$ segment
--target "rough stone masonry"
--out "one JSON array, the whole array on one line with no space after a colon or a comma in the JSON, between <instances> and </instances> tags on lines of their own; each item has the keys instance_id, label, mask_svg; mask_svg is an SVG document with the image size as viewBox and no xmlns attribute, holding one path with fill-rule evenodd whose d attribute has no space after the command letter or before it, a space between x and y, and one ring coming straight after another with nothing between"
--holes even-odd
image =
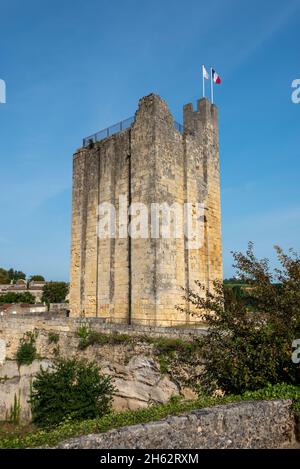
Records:
<instances>
[{"instance_id":1,"label":"rough stone masonry","mask_svg":"<svg viewBox=\"0 0 300 469\"><path fill-rule=\"evenodd\" d=\"M182 133L175 129L173 118L166 104L159 96L152 94L141 99L131 127L75 152L73 162L73 190L70 295L70 316L105 318L108 322L162 326L175 326L196 322L189 314L183 314L176 309L177 305L185 306L181 287L194 288L196 279L209 289L215 279L222 280L221 223L219 166L218 109L205 98L198 101L196 111L191 104L184 105L184 124ZM136 238L128 235L100 238L97 233L99 218L98 207L105 202L114 205L117 217L121 209L119 202L121 196L126 197L128 207L134 203L141 203L149 207L153 204L197 204L202 203L204 208L203 225L203 241L199 247L188 248L185 237L167 238L153 236ZM132 221L129 210L128 223Z\"/></svg>"},{"instance_id":2,"label":"rough stone masonry","mask_svg":"<svg viewBox=\"0 0 300 469\"><path fill-rule=\"evenodd\" d=\"M295 429L295 421L291 407L292 402L288 400L273 400L269 401L247 401L197 410L177 416L171 416L160 421L124 427L100 434L93 434L71 439L62 443L57 447L67 449L178 449L269 449L293 447L297 448Z\"/></svg>"}]
</instances>

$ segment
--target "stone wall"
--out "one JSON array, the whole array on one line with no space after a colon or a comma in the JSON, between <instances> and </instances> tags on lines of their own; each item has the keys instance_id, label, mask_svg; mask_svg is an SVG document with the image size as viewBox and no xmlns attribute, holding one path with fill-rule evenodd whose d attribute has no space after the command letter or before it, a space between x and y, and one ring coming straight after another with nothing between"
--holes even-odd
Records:
<instances>
[{"instance_id":1,"label":"stone wall","mask_svg":"<svg viewBox=\"0 0 300 469\"><path fill-rule=\"evenodd\" d=\"M291 408L291 400L274 400L272 401L252 401L236 403L230 405L208 408L177 416L172 416L160 421L112 430L106 433L84 436L72 439L60 444L58 448L71 449L132 449L136 448L147 449L240 449L282 448L287 447L295 443L295 420Z\"/></svg>"},{"instance_id":2,"label":"stone wall","mask_svg":"<svg viewBox=\"0 0 300 469\"><path fill-rule=\"evenodd\" d=\"M99 142L90 148L79 149L75 154L73 161L73 197L72 222L70 300L71 316L102 317L112 322L152 325L172 326L191 322L191 315L178 312L176 305L184 306L181 287L195 288L194 280L199 280L209 288L213 280L222 278L221 229L218 124L217 108L205 99L199 100L195 112L191 104L184 107L184 134L175 130L173 118L166 104L159 96L152 94L141 99L132 127ZM133 203L143 203L147 208L146 220L150 221L151 204L180 204L183 213L183 203L190 203L196 211L196 204L203 203L205 212L201 233L197 233L204 238L199 247L189 248L183 236L163 238L159 232L152 236L149 229L138 238L128 236L128 223L133 228L141 225L144 213L131 213L125 220L125 226L120 226L118 222L120 212L126 210ZM111 204L116 208L116 237L104 239L97 236L97 223L100 216L97 212L97 206L104 203ZM125 202L119 206L119 195ZM158 224L162 226L160 217Z\"/></svg>"},{"instance_id":3,"label":"stone wall","mask_svg":"<svg viewBox=\"0 0 300 469\"><path fill-rule=\"evenodd\" d=\"M78 338L76 335L78 328L83 324L90 326L93 330L107 334L112 333L126 334L130 336L146 336L155 338L162 337L176 338L188 341L195 337L200 336L206 333L205 326L189 328L178 327L178 328L141 325L134 325L107 323L99 318L68 318L63 314L40 313L42 314L26 314L18 316L0 317L0 339L4 340L6 344L6 357L9 359L14 359L20 340L27 331L38 331L37 345L39 354L44 357L51 353L51 348L48 343L48 332L59 332L61 343L61 351L63 356L67 356L71 354L68 344L68 340L73 338L75 341L74 349L78 349Z\"/></svg>"}]
</instances>

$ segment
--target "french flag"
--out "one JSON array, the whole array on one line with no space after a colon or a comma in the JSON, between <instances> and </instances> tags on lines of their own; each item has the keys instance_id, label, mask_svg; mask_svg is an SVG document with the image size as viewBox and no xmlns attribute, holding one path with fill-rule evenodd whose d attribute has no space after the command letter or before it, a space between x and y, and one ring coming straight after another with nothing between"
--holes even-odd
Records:
<instances>
[{"instance_id":1,"label":"french flag","mask_svg":"<svg viewBox=\"0 0 300 469\"><path fill-rule=\"evenodd\" d=\"M221 79L217 72L213 69L212 70L212 78L214 83L217 84L221 84Z\"/></svg>"}]
</instances>

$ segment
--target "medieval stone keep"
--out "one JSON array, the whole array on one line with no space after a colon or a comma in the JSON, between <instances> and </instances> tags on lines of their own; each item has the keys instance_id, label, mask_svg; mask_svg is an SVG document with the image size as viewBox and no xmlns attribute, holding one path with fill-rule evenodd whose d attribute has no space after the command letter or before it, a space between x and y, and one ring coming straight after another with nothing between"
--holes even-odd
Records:
<instances>
[{"instance_id":1,"label":"medieval stone keep","mask_svg":"<svg viewBox=\"0 0 300 469\"><path fill-rule=\"evenodd\" d=\"M194 318L177 310L176 305L184 305L182 287L195 289L195 279L210 288L215 279L222 280L221 223L219 168L218 109L205 98L198 101L196 111L190 103L184 106L184 127L175 124L166 104L159 96L152 94L141 99L135 117L127 128L112 135L91 140L75 153L73 163L73 189L70 297L70 315L75 316L104 318L109 322L164 326L176 326L195 322ZM164 205L181 207L184 215L187 206L201 223L199 228L201 243L189 243L189 230L183 235L161 236L156 224L153 230L152 207L162 207ZM114 210L114 216L107 218L107 236L99 235L99 224L103 224L103 206ZM166 223L161 211L158 222ZM199 204L203 207L201 217L197 208ZM172 210L168 213L173 221L175 216ZM146 215L143 207L149 208Z\"/></svg>"}]
</instances>

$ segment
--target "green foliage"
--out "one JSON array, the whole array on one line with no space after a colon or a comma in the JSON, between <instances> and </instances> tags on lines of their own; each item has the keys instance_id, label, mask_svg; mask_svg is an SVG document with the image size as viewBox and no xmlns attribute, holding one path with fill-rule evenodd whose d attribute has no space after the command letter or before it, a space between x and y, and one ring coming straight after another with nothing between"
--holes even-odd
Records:
<instances>
[{"instance_id":1,"label":"green foliage","mask_svg":"<svg viewBox=\"0 0 300 469\"><path fill-rule=\"evenodd\" d=\"M177 363L184 363L197 364L199 352L198 340L190 341L185 341L181 339L168 338L163 336L156 338L146 336L142 336L123 334L114 331L108 334L100 332L94 331L88 323L82 323L77 331L77 336L80 338L79 343L79 349L83 350L90 346L97 345L103 346L106 345L132 345L138 342L145 342L153 346L153 349L160 365L160 370L162 374L171 373L172 375L172 369L177 367ZM190 381L189 379L189 384L193 385ZM194 379L191 375L190 379Z\"/></svg>"},{"instance_id":2,"label":"green foliage","mask_svg":"<svg viewBox=\"0 0 300 469\"><path fill-rule=\"evenodd\" d=\"M109 334L105 334L100 332L94 331L87 325L83 325L78 329L77 334L80 339L79 343L79 347L82 351L89 346L98 345L108 345L106 344L114 345L118 345L128 343L126 344L132 343L133 338L126 334L120 334L116 332L113 332Z\"/></svg>"},{"instance_id":3,"label":"green foliage","mask_svg":"<svg viewBox=\"0 0 300 469\"><path fill-rule=\"evenodd\" d=\"M83 323L77 330L77 335L80 339L79 343L79 347L81 350L85 349L90 346L97 345L103 346L104 345L110 345L131 344L139 340L147 340L143 337L139 337L131 336L127 334L121 334L116 331L107 334L105 333L94 331L91 326L87 323Z\"/></svg>"},{"instance_id":4,"label":"green foliage","mask_svg":"<svg viewBox=\"0 0 300 469\"><path fill-rule=\"evenodd\" d=\"M8 271L2 268L0 268L0 284L8 284L10 283L10 279L8 273Z\"/></svg>"},{"instance_id":5,"label":"green foliage","mask_svg":"<svg viewBox=\"0 0 300 469\"><path fill-rule=\"evenodd\" d=\"M300 257L292 251L287 255L279 248L275 247L281 267L271 275L267 259L257 260L253 252L253 247L250 242L246 254L234 253L235 266L239 273L239 278L250 286L253 301L251 309L242 295L232 295L222 284L215 282L214 291L208 291L198 282L200 293L187 290L185 298L194 306L194 314L199 315L207 321L209 333L200 340L201 351L206 362L203 377L203 384L208 391L218 387L229 393L239 393L264 387L268 383L274 384L279 383L300 384L300 367L291 361L293 339L300 338Z\"/></svg>"},{"instance_id":6,"label":"green foliage","mask_svg":"<svg viewBox=\"0 0 300 469\"><path fill-rule=\"evenodd\" d=\"M47 445L51 447L66 439L92 433L102 433L117 428L160 420L170 415L178 415L182 413L222 404L227 404L244 400L255 400L268 399L272 398L281 399L287 398L292 399L297 399L300 394L300 387L292 386L288 388L284 385L270 386L253 393L248 393L244 395L230 395L222 397L215 397L203 395L194 401L184 401L176 397L172 397L166 404L155 405L134 411L116 412L112 412L99 418L87 420L79 422L63 422L55 428L48 430L41 430L30 433L24 436L18 436L2 437L0 440L0 448L17 448L38 447Z\"/></svg>"},{"instance_id":7,"label":"green foliage","mask_svg":"<svg viewBox=\"0 0 300 469\"><path fill-rule=\"evenodd\" d=\"M25 292L22 294L20 294L19 301L20 303L35 304L35 300L36 302L34 295L33 295L29 292Z\"/></svg>"},{"instance_id":8,"label":"green foliage","mask_svg":"<svg viewBox=\"0 0 300 469\"><path fill-rule=\"evenodd\" d=\"M26 278L26 274L24 272L15 270L12 268L7 271L8 273L9 279L13 281L14 284L17 280L23 279L24 281Z\"/></svg>"},{"instance_id":9,"label":"green foliage","mask_svg":"<svg viewBox=\"0 0 300 469\"><path fill-rule=\"evenodd\" d=\"M19 424L20 420L20 414L21 410L20 401L20 389L19 392L18 397L15 392L14 397L14 404L11 406L10 411L9 422L14 424L17 425Z\"/></svg>"},{"instance_id":10,"label":"green foliage","mask_svg":"<svg viewBox=\"0 0 300 469\"><path fill-rule=\"evenodd\" d=\"M162 355L159 355L158 359L160 367L160 372L163 374L167 374L169 370L169 365L170 365L169 361L169 357L164 356L166 355L160 354Z\"/></svg>"},{"instance_id":11,"label":"green foliage","mask_svg":"<svg viewBox=\"0 0 300 469\"><path fill-rule=\"evenodd\" d=\"M85 419L99 418L109 412L111 404L113 388L110 377L102 375L96 363L92 362L88 363L84 360L70 359L61 359L56 362L51 369L45 370L41 368L33 381L31 397L30 401L32 408L33 423L41 427L49 427L57 425L66 420L72 421L74 420L79 421Z\"/></svg>"},{"instance_id":12,"label":"green foliage","mask_svg":"<svg viewBox=\"0 0 300 469\"><path fill-rule=\"evenodd\" d=\"M35 297L29 292L20 293L14 292L9 292L5 294L0 296L0 304L11 304L20 303L31 304L35 304Z\"/></svg>"},{"instance_id":13,"label":"green foliage","mask_svg":"<svg viewBox=\"0 0 300 469\"><path fill-rule=\"evenodd\" d=\"M88 323L83 323L77 330L77 335L79 338L79 349L83 350L90 346L98 345L102 346L107 345L132 345L138 342L144 342L153 346L153 350L156 356L160 366L160 370L162 374L170 373L172 376L174 368L178 368L178 364L186 363L187 364L197 365L199 360L199 347L197 339L190 341L185 341L181 339L170 338L162 336L157 338L148 336L144 336L121 334L115 331L109 333L105 333L94 331ZM188 379L187 385L191 385L193 387L195 383L193 381L195 377L192 374Z\"/></svg>"},{"instance_id":14,"label":"green foliage","mask_svg":"<svg viewBox=\"0 0 300 469\"><path fill-rule=\"evenodd\" d=\"M235 284L231 285L224 283L224 295L226 301L238 301L241 303L243 303L248 311L255 311L257 308L257 303L254 296L252 294L252 288L244 284L239 285Z\"/></svg>"},{"instance_id":15,"label":"green foliage","mask_svg":"<svg viewBox=\"0 0 300 469\"><path fill-rule=\"evenodd\" d=\"M233 278L224 279L223 282L224 285L230 286L239 285L237 286L245 285L247 284L240 279L241 278L231 277Z\"/></svg>"},{"instance_id":16,"label":"green foliage","mask_svg":"<svg viewBox=\"0 0 300 469\"><path fill-rule=\"evenodd\" d=\"M45 281L45 278L41 275L33 275L30 277L30 281L43 282Z\"/></svg>"},{"instance_id":17,"label":"green foliage","mask_svg":"<svg viewBox=\"0 0 300 469\"><path fill-rule=\"evenodd\" d=\"M89 337L91 333L91 329L89 325L90 324L84 323L80 325L77 330L77 335L79 338L79 349L82 350L83 350L88 347L89 343Z\"/></svg>"},{"instance_id":18,"label":"green foliage","mask_svg":"<svg viewBox=\"0 0 300 469\"><path fill-rule=\"evenodd\" d=\"M182 363L196 365L197 360L196 356L199 354L199 349L197 340L190 341L184 341L181 339L177 339L165 337L156 338L147 338L147 342L153 343L154 347L154 353L157 355L160 366L160 370L162 374L170 373L176 380L176 376L172 375ZM192 379L192 376L188 377Z\"/></svg>"},{"instance_id":19,"label":"green foliage","mask_svg":"<svg viewBox=\"0 0 300 469\"><path fill-rule=\"evenodd\" d=\"M133 343L133 338L126 334L121 334L117 332L113 331L113 332L109 334L105 334L98 332L94 331L90 331L89 337L88 340L88 345L92 345L97 344L104 345L108 344L115 345Z\"/></svg>"},{"instance_id":20,"label":"green foliage","mask_svg":"<svg viewBox=\"0 0 300 469\"><path fill-rule=\"evenodd\" d=\"M0 284L10 284L12 280L13 283L20 279L26 279L26 275L24 272L15 270L11 268L12 269L7 270L3 268L0 268Z\"/></svg>"},{"instance_id":21,"label":"green foliage","mask_svg":"<svg viewBox=\"0 0 300 469\"><path fill-rule=\"evenodd\" d=\"M37 356L36 351L36 334L30 331L25 333L22 339L20 339L19 346L17 351L16 358L18 365L18 366L31 364L36 357Z\"/></svg>"},{"instance_id":22,"label":"green foliage","mask_svg":"<svg viewBox=\"0 0 300 469\"><path fill-rule=\"evenodd\" d=\"M300 399L296 399L298 400L295 400L292 407L294 412L294 413L298 415L298 419L299 421L300 413Z\"/></svg>"},{"instance_id":23,"label":"green foliage","mask_svg":"<svg viewBox=\"0 0 300 469\"><path fill-rule=\"evenodd\" d=\"M54 332L49 332L48 337L48 341L50 345L52 343L57 344L59 341L59 334L58 334Z\"/></svg>"},{"instance_id":24,"label":"green foliage","mask_svg":"<svg viewBox=\"0 0 300 469\"><path fill-rule=\"evenodd\" d=\"M250 392L248 391L243 394L243 399L250 400L260 400L283 399L292 399L293 403L292 408L295 413L300 413L300 386L296 386L289 384L284 383L275 385L268 384L265 388Z\"/></svg>"},{"instance_id":25,"label":"green foliage","mask_svg":"<svg viewBox=\"0 0 300 469\"><path fill-rule=\"evenodd\" d=\"M260 400L283 399L291 399L296 400L300 399L300 386L296 386L289 384L284 383L282 384L278 384L272 385L268 383L266 387L259 389L255 391L247 391L243 394L243 398L247 400Z\"/></svg>"},{"instance_id":26,"label":"green foliage","mask_svg":"<svg viewBox=\"0 0 300 469\"><path fill-rule=\"evenodd\" d=\"M194 342L188 342L181 339L175 339L162 336L157 338L155 338L148 336L143 336L123 334L113 330L111 333L105 333L94 331L88 323L83 323L77 330L77 335L82 341L82 348L87 348L88 346L99 345L104 345L108 344L112 345L129 344L133 344L137 342L145 342L149 344L153 344L157 352L162 354L175 351L188 352L195 349L196 346Z\"/></svg>"},{"instance_id":27,"label":"green foliage","mask_svg":"<svg viewBox=\"0 0 300 469\"><path fill-rule=\"evenodd\" d=\"M165 354L172 352L180 352L188 354L195 349L197 345L194 341L190 342L179 339L165 337L163 336L158 338L154 338L148 337L147 339L149 342L154 344L156 349L157 349L158 353Z\"/></svg>"},{"instance_id":28,"label":"green foliage","mask_svg":"<svg viewBox=\"0 0 300 469\"><path fill-rule=\"evenodd\" d=\"M67 283L63 282L50 282L43 287L43 290L42 301L49 305L51 303L60 303L64 301L68 293L69 288Z\"/></svg>"}]
</instances>

